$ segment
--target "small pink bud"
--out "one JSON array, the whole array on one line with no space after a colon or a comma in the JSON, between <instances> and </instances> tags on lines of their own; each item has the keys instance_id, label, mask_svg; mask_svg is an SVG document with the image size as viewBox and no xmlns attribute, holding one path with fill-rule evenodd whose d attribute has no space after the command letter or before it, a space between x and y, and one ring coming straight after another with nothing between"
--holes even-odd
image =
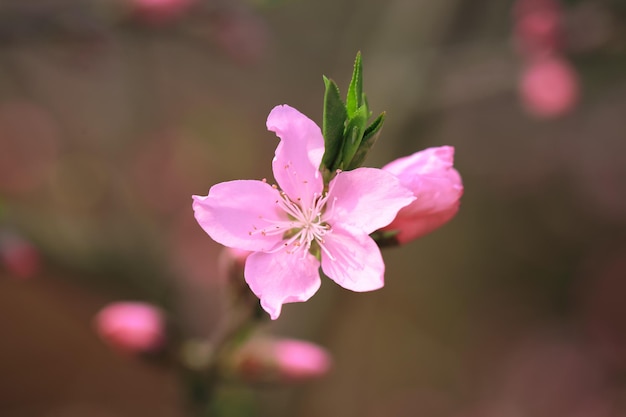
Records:
<instances>
[{"instance_id":1,"label":"small pink bud","mask_svg":"<svg viewBox=\"0 0 626 417\"><path fill-rule=\"evenodd\" d=\"M567 61L561 58L555 57L531 61L522 73L519 86L522 101L529 112L540 117L556 117L564 114L571 110L579 99L579 84L575 71Z\"/></svg>"},{"instance_id":2,"label":"small pink bud","mask_svg":"<svg viewBox=\"0 0 626 417\"><path fill-rule=\"evenodd\" d=\"M221 256L224 262L230 263L234 263L242 267L243 267L247 258L252 252L245 250L236 248L224 247L224 249Z\"/></svg>"},{"instance_id":3,"label":"small pink bud","mask_svg":"<svg viewBox=\"0 0 626 417\"><path fill-rule=\"evenodd\" d=\"M440 227L453 218L459 207L459 200L463 193L463 187L460 175L453 167L454 148L449 146L430 148L393 161L382 168L398 177L402 185L410 189L417 197L415 201L400 210L392 223L382 229L385 230L398 230L399 232L396 237L399 243L406 243L412 240L423 236Z\"/></svg>"},{"instance_id":4,"label":"small pink bud","mask_svg":"<svg viewBox=\"0 0 626 417\"><path fill-rule=\"evenodd\" d=\"M3 234L0 238L0 261L4 267L8 270L10 274L17 278L24 279L31 278L39 273L41 266L41 261L38 250L29 242L16 235Z\"/></svg>"},{"instance_id":5,"label":"small pink bud","mask_svg":"<svg viewBox=\"0 0 626 417\"><path fill-rule=\"evenodd\" d=\"M147 303L135 302L116 302L106 306L96 315L94 323L97 332L103 341L113 348L122 352L132 354L153 352L161 348L165 340L165 326L163 313L159 308Z\"/></svg>"},{"instance_id":6,"label":"small pink bud","mask_svg":"<svg viewBox=\"0 0 626 417\"><path fill-rule=\"evenodd\" d=\"M218 46L228 55L238 63L243 65L254 64L262 58L268 41L267 29L263 21L255 16L242 13L224 13L217 16L214 25L214 39Z\"/></svg>"},{"instance_id":7,"label":"small pink bud","mask_svg":"<svg viewBox=\"0 0 626 417\"><path fill-rule=\"evenodd\" d=\"M131 0L134 10L138 17L140 19L153 24L163 24L171 22L180 18L187 10L193 1L194 0Z\"/></svg>"},{"instance_id":8,"label":"small pink bud","mask_svg":"<svg viewBox=\"0 0 626 417\"><path fill-rule=\"evenodd\" d=\"M282 339L258 338L252 340L245 345L235 354L234 363L234 372L246 380L257 382L271 382L279 381L286 382L305 381L321 377L327 374L331 367L331 359L329 353L323 348L311 342L293 339Z\"/></svg>"},{"instance_id":9,"label":"small pink bud","mask_svg":"<svg viewBox=\"0 0 626 417\"><path fill-rule=\"evenodd\" d=\"M322 376L328 373L330 366L330 359L329 355L324 349L317 345L309 342L296 340L289 340L285 339L276 341L274 345L274 350L278 363L282 375L290 379L297 380L309 379Z\"/></svg>"},{"instance_id":10,"label":"small pink bud","mask_svg":"<svg viewBox=\"0 0 626 417\"><path fill-rule=\"evenodd\" d=\"M220 255L218 262L218 276L224 283L228 285L231 290L234 294L245 297L250 294L249 288L244 279L243 280L246 258L253 252L235 248L224 247Z\"/></svg>"},{"instance_id":11,"label":"small pink bud","mask_svg":"<svg viewBox=\"0 0 626 417\"><path fill-rule=\"evenodd\" d=\"M561 29L560 14L553 10L541 10L521 16L515 23L515 36L521 52L531 58L536 57L547 56L561 50Z\"/></svg>"}]
</instances>

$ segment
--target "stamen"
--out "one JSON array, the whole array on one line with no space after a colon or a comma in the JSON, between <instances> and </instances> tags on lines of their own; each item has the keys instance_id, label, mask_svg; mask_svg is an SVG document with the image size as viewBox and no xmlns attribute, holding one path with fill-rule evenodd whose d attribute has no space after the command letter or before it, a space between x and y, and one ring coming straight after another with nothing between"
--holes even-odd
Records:
<instances>
[{"instance_id":1,"label":"stamen","mask_svg":"<svg viewBox=\"0 0 626 417\"><path fill-rule=\"evenodd\" d=\"M303 260L310 253L313 242L317 242L321 249L332 260L336 259L325 246L324 237L332 231L331 226L324 220L330 218L325 212L327 205L328 193L314 193L311 200L311 204L307 207L303 207L302 198L297 198L294 202L283 191L279 191L280 198L274 201L281 208L285 215L282 219L270 219L258 217L268 224L266 228L260 229L253 225L253 230L249 232L250 236L260 233L263 237L282 235L284 240L267 252L272 253L285 249L289 254L301 253ZM334 209L335 198L330 210ZM278 188L274 184L272 188Z\"/></svg>"}]
</instances>

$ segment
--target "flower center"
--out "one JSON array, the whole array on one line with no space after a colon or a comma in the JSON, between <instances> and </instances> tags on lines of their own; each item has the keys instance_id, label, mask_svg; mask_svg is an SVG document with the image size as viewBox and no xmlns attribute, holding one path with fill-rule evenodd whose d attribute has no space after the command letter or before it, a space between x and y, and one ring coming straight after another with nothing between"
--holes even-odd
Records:
<instances>
[{"instance_id":1,"label":"flower center","mask_svg":"<svg viewBox=\"0 0 626 417\"><path fill-rule=\"evenodd\" d=\"M314 244L324 247L324 236L331 231L330 225L323 221L322 217L328 197L325 195L314 196L312 207L302 207L301 204L291 201L285 193L281 192L281 198L278 203L281 208L286 212L291 220L284 225L284 231L283 236L286 240L281 244L290 253L302 252L303 258L309 252Z\"/></svg>"},{"instance_id":2,"label":"flower center","mask_svg":"<svg viewBox=\"0 0 626 417\"><path fill-rule=\"evenodd\" d=\"M263 236L282 234L283 240L279 246L269 252L275 252L284 249L289 253L302 253L303 259L309 251L315 255L318 247L322 250L327 251L324 246L324 236L333 231L331 227L324 219L324 217L328 195L314 195L313 201L310 207L303 207L300 198L295 202L290 199L282 190L280 193L280 199L276 200L276 204L287 214L288 220L278 220L262 219L271 224L267 228L255 230L249 234L261 233Z\"/></svg>"}]
</instances>

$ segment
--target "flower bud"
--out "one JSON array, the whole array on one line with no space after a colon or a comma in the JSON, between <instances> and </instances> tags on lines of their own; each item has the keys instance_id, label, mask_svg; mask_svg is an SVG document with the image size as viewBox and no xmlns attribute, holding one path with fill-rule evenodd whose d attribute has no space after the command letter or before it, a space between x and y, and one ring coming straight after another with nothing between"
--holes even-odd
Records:
<instances>
[{"instance_id":1,"label":"flower bud","mask_svg":"<svg viewBox=\"0 0 626 417\"><path fill-rule=\"evenodd\" d=\"M449 146L429 148L409 156L397 159L386 165L382 169L396 175L399 179L402 185L410 189L416 197L415 201L400 210L392 223L382 229L385 231L399 231L395 238L399 243L403 244L427 234L441 226L453 218L459 207L459 200L463 192L462 180L458 172L453 168L454 148Z\"/></svg>"},{"instance_id":2,"label":"flower bud","mask_svg":"<svg viewBox=\"0 0 626 417\"><path fill-rule=\"evenodd\" d=\"M553 10L541 10L521 16L515 23L514 30L517 43L521 53L530 58L545 56L555 53L562 49L561 31L561 17L559 13Z\"/></svg>"},{"instance_id":3,"label":"flower bud","mask_svg":"<svg viewBox=\"0 0 626 417\"><path fill-rule=\"evenodd\" d=\"M190 6L193 0L131 0L132 6L137 17L141 20L151 24L156 24L156 25L169 23L181 18Z\"/></svg>"},{"instance_id":4,"label":"flower bud","mask_svg":"<svg viewBox=\"0 0 626 417\"><path fill-rule=\"evenodd\" d=\"M571 110L577 102L579 94L579 85L575 71L567 61L558 57L531 61L522 74L519 87L522 100L529 112L540 117L557 117Z\"/></svg>"},{"instance_id":5,"label":"flower bud","mask_svg":"<svg viewBox=\"0 0 626 417\"><path fill-rule=\"evenodd\" d=\"M165 340L165 320L162 311L157 307L148 303L134 302L118 302L106 305L96 316L94 322L97 333L103 341L116 350L126 353L135 354L155 352L161 348Z\"/></svg>"},{"instance_id":6,"label":"flower bud","mask_svg":"<svg viewBox=\"0 0 626 417\"><path fill-rule=\"evenodd\" d=\"M327 374L331 367L331 359L329 353L323 348L311 342L293 339L256 338L250 341L240 348L234 355L232 363L234 373L242 379L253 382L292 382L309 380L321 377Z\"/></svg>"},{"instance_id":7,"label":"flower bud","mask_svg":"<svg viewBox=\"0 0 626 417\"><path fill-rule=\"evenodd\" d=\"M219 277L226 279L234 279L239 280L243 274L246 259L252 252L236 248L224 247L220 255L218 265Z\"/></svg>"},{"instance_id":8,"label":"flower bud","mask_svg":"<svg viewBox=\"0 0 626 417\"><path fill-rule=\"evenodd\" d=\"M13 276L20 279L27 279L37 275L41 268L41 261L39 253L35 247L28 241L22 238L21 236L8 233L0 233L0 262L5 269Z\"/></svg>"}]
</instances>

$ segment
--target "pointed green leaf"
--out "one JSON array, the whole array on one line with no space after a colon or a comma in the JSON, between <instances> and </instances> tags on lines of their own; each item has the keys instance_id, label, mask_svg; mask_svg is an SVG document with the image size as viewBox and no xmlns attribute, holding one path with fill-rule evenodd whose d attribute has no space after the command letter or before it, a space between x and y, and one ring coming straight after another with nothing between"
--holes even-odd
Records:
<instances>
[{"instance_id":1,"label":"pointed green leaf","mask_svg":"<svg viewBox=\"0 0 626 417\"><path fill-rule=\"evenodd\" d=\"M358 110L363 105L363 92L362 65L360 52L358 52L356 56L352 78L350 83L346 100L346 105L348 116L349 118L353 118Z\"/></svg>"},{"instance_id":2,"label":"pointed green leaf","mask_svg":"<svg viewBox=\"0 0 626 417\"><path fill-rule=\"evenodd\" d=\"M351 170L360 167L366 159L367 155L380 136L380 132L386 116L386 112L383 112L368 126L363 135L363 138L355 154L347 168L347 170Z\"/></svg>"},{"instance_id":3,"label":"pointed green leaf","mask_svg":"<svg viewBox=\"0 0 626 417\"><path fill-rule=\"evenodd\" d=\"M325 89L323 111L323 117L322 132L325 144L325 152L322 161L322 170L327 169L332 172L337 168L334 164L343 146L343 138L347 116L346 108L340 96L339 89L335 82L324 76Z\"/></svg>"},{"instance_id":4,"label":"pointed green leaf","mask_svg":"<svg viewBox=\"0 0 626 417\"><path fill-rule=\"evenodd\" d=\"M368 109L367 116L368 120L372 115L373 114L370 110L369 112L369 104L365 93L363 93L362 96L362 102L364 106Z\"/></svg>"},{"instance_id":5,"label":"pointed green leaf","mask_svg":"<svg viewBox=\"0 0 626 417\"><path fill-rule=\"evenodd\" d=\"M361 143L366 126L367 120L367 114L368 110L365 106L361 106L356 111L353 117L349 119L349 120L344 133L344 142L342 150L343 152L342 158L343 166L346 168L350 166L350 162L356 153Z\"/></svg>"}]
</instances>

